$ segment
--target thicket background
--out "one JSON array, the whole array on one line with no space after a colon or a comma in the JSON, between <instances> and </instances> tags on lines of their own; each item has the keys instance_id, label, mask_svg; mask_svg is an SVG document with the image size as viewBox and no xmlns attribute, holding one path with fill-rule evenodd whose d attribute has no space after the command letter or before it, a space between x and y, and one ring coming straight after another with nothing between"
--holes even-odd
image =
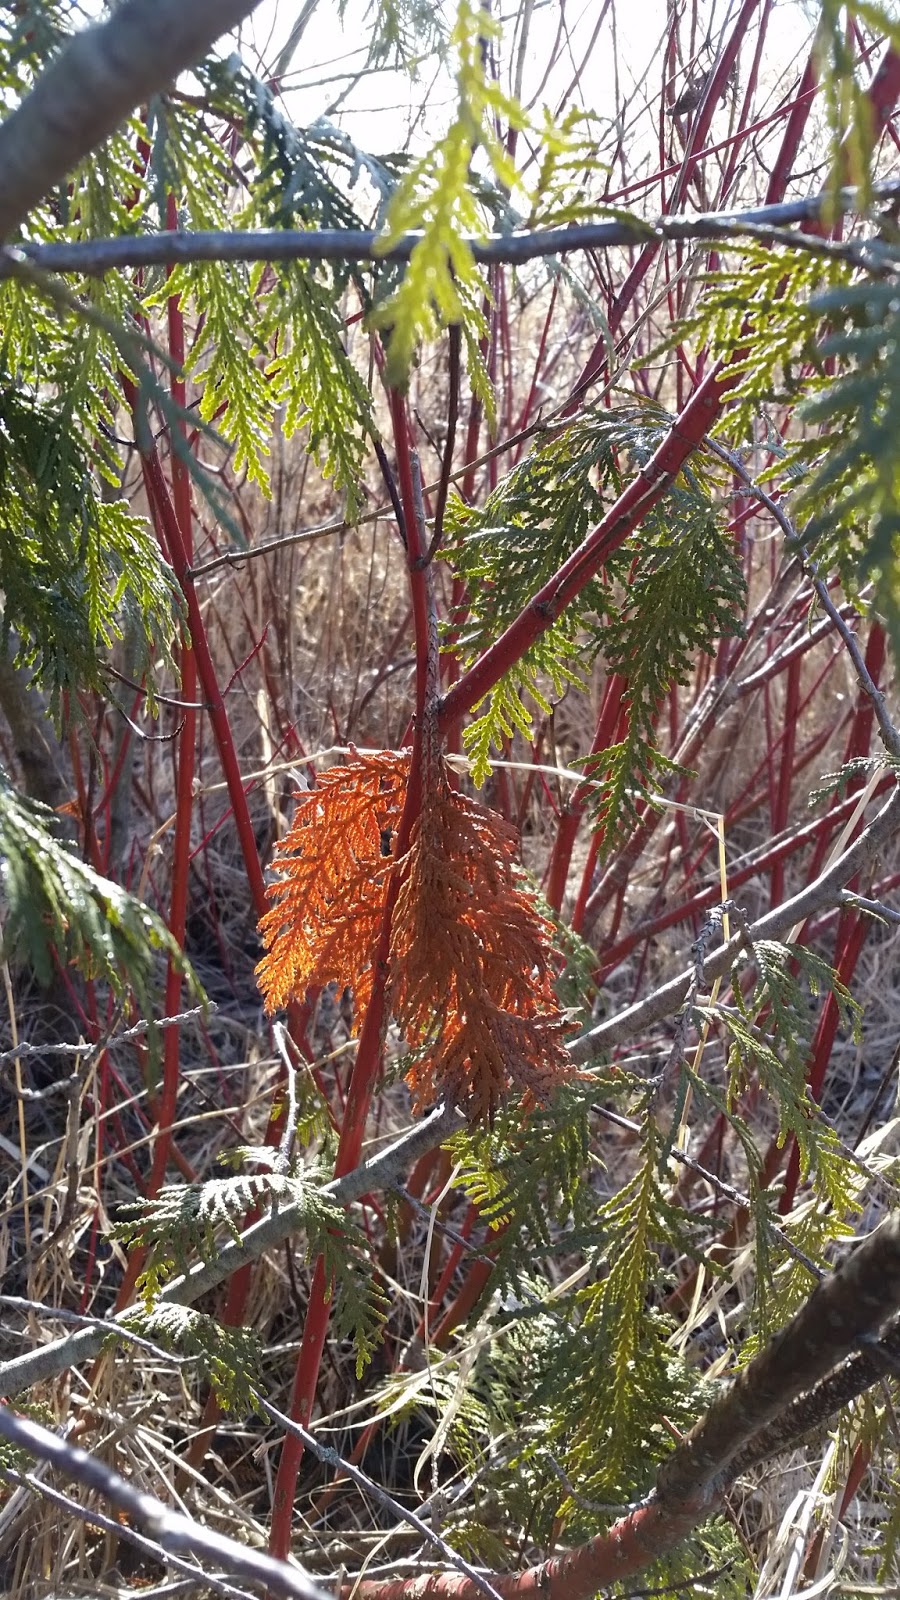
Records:
<instances>
[{"instance_id":1,"label":"thicket background","mask_svg":"<svg viewBox=\"0 0 900 1600\"><path fill-rule=\"evenodd\" d=\"M897 1202L897 732L891 718L898 619L897 99L900 37L891 9L865 4L514 5L266 5L205 53L251 6L111 7L120 51L94 79L68 37L99 17L65 2L22 0L1 13L0 504L3 1002L0 1066L0 1387L28 1416L208 1530L297 1561L329 1591L370 1596L536 1592L567 1595L618 1593L893 1593L897 1579L895 1255L873 1255L829 1320L822 1301L774 1361L772 1416L727 1417L728 1448L674 1448L715 1399ZM0 1582L11 1595L203 1593L252 1581L220 1547L163 1559L167 1532L55 1469L13 1452L1 1457ZM193 1269L192 1314L160 1285ZM161 236L202 232L207 246L180 253ZM102 1343L113 1315L140 1337Z\"/></svg>"}]
</instances>

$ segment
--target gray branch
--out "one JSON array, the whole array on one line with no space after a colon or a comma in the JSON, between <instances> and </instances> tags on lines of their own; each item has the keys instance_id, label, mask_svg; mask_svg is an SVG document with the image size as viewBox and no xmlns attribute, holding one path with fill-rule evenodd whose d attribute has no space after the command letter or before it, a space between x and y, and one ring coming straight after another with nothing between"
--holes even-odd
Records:
<instances>
[{"instance_id":1,"label":"gray branch","mask_svg":"<svg viewBox=\"0 0 900 1600\"><path fill-rule=\"evenodd\" d=\"M780 939L794 926L819 911L842 903L845 885L875 857L900 827L900 789L895 788L878 814L836 861L808 886L736 935L706 960L704 968L707 979L714 979L727 973L749 937L751 941ZM689 991L694 975L693 966L652 993L576 1039L569 1047L573 1059L581 1062L621 1043L671 1015L682 1005Z\"/></svg>"},{"instance_id":2,"label":"gray branch","mask_svg":"<svg viewBox=\"0 0 900 1600\"><path fill-rule=\"evenodd\" d=\"M134 1487L104 1463L45 1428L14 1413L0 1403L0 1437L32 1457L45 1461L83 1486L99 1492L165 1551L203 1557L246 1580L266 1584L269 1593L295 1600L330 1600L324 1591L300 1569L222 1535L169 1508L159 1499Z\"/></svg>"},{"instance_id":3,"label":"gray branch","mask_svg":"<svg viewBox=\"0 0 900 1600\"><path fill-rule=\"evenodd\" d=\"M861 1350L849 1358L808 1394L804 1394L784 1409L734 1456L728 1466L727 1477L729 1482L778 1455L796 1447L806 1436L830 1423L840 1409L859 1397L885 1376L897 1377L900 1372L900 1319L894 1318L880 1338L864 1335L860 1341Z\"/></svg>"},{"instance_id":4,"label":"gray branch","mask_svg":"<svg viewBox=\"0 0 900 1600\"><path fill-rule=\"evenodd\" d=\"M0 1466L0 1480L16 1485L62 1510L66 1514L132 1545L157 1562L168 1565L173 1571L185 1574L193 1590L199 1586L226 1595L231 1600L256 1600L249 1590L239 1589L199 1567L196 1563L166 1551L153 1540L140 1533L127 1522L114 1519L95 1509L88 1509L76 1499L59 1491L36 1473L17 1474ZM160 1590L155 1588L155 1595L159 1596Z\"/></svg>"},{"instance_id":5,"label":"gray branch","mask_svg":"<svg viewBox=\"0 0 900 1600\"><path fill-rule=\"evenodd\" d=\"M202 261L235 262L408 260L421 235L408 233L387 250L380 247L378 234L369 230L302 230L276 229L252 231L176 231L144 236L122 236L96 240L23 245L0 252L0 277L13 275L24 259L43 270L99 276L128 267L168 266ZM482 264L516 264L581 251L656 240L687 241L746 236L756 238L769 230L818 218L826 203L836 203L838 211L852 212L859 200L857 189L843 189L836 198L819 194L793 201L738 211L665 216L652 223L635 216L547 230L526 231L467 240L475 259ZM881 241L851 241L840 247L844 255L851 253L854 261L863 251L868 269L898 267L897 253ZM816 235L792 233L788 241L798 248L821 250L823 242ZM875 186L877 198L889 200L900 196L900 179ZM0 224L5 213L0 203ZM0 156L4 129L0 130Z\"/></svg>"},{"instance_id":6,"label":"gray branch","mask_svg":"<svg viewBox=\"0 0 900 1600\"><path fill-rule=\"evenodd\" d=\"M345 1206L371 1192L395 1188L419 1156L438 1145L465 1125L465 1119L454 1107L444 1107L432 1113L370 1161L323 1187L323 1194ZM226 1245L211 1262L201 1262L166 1285L160 1296L161 1302L188 1305L304 1227L302 1207L285 1206L248 1227L239 1241ZM10 1397L38 1382L44 1382L69 1367L93 1358L121 1333L116 1318L90 1326L14 1358L0 1366L0 1394Z\"/></svg>"},{"instance_id":7,"label":"gray branch","mask_svg":"<svg viewBox=\"0 0 900 1600\"><path fill-rule=\"evenodd\" d=\"M801 1310L744 1369L660 1468L656 1484L662 1500L688 1503L705 1494L715 1497L720 1487L719 1479L737 1456L803 1394L814 1388L841 1362L852 1356L861 1342L864 1348L900 1306L900 1214L894 1214L858 1246L835 1272L823 1278Z\"/></svg>"},{"instance_id":8,"label":"gray branch","mask_svg":"<svg viewBox=\"0 0 900 1600\"><path fill-rule=\"evenodd\" d=\"M178 73L199 61L218 37L232 29L252 11L259 0L126 0L105 23L78 32L44 72L30 94L0 127L0 238L7 238L24 220L31 209L140 104L168 86Z\"/></svg>"}]
</instances>

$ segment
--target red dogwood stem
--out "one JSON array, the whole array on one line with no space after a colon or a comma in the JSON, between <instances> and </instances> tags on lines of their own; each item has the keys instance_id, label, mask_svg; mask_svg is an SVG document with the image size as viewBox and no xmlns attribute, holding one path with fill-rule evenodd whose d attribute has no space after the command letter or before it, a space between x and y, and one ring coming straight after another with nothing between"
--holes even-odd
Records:
<instances>
[{"instance_id":1,"label":"red dogwood stem","mask_svg":"<svg viewBox=\"0 0 900 1600\"><path fill-rule=\"evenodd\" d=\"M410 778L396 842L396 858L399 863L408 848L412 826L420 811L422 793L421 752L428 672L429 624L427 591L412 469L409 432L403 399L396 390L389 392L407 544L407 556L417 651L416 736L410 768ZM392 920L401 881L396 869L389 881L375 957L372 993L360 1032L335 1165L335 1178L341 1177L359 1163L366 1121L382 1058L384 1034L387 1021L387 984ZM320 1256L315 1264L306 1321L292 1389L290 1416L306 1427L311 1417L329 1319L332 1287ZM287 1434L282 1448L276 1480L269 1547L270 1553L283 1559L290 1552L292 1516L297 1477L304 1448L296 1434Z\"/></svg>"},{"instance_id":2,"label":"red dogwood stem","mask_svg":"<svg viewBox=\"0 0 900 1600\"><path fill-rule=\"evenodd\" d=\"M519 1574L490 1574L490 1586L505 1600L589 1600L600 1589L629 1578L676 1548L699 1522L713 1513L715 1505L705 1498L689 1506L671 1507L655 1501L630 1513L605 1534ZM340 1595L344 1600L385 1600L481 1600L482 1592L472 1579L453 1571L385 1582L372 1580L345 1586Z\"/></svg>"}]
</instances>

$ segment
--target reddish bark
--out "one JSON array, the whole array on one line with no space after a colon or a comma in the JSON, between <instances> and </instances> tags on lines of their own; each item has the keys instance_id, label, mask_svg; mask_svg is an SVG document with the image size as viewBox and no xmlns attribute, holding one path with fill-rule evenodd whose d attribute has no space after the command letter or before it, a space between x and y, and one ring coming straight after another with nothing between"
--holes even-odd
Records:
<instances>
[{"instance_id":1,"label":"reddish bark","mask_svg":"<svg viewBox=\"0 0 900 1600\"><path fill-rule=\"evenodd\" d=\"M711 1497L691 1506L671 1509L658 1501L629 1513L607 1533L519 1574L491 1574L489 1581L503 1600L587 1600L600 1589L624 1580L646 1569L653 1561L674 1549L698 1523L716 1509ZM350 1600L351 1593L359 1600L480 1600L482 1592L469 1577L446 1571L417 1578L390 1581L364 1580L341 1589L342 1600Z\"/></svg>"},{"instance_id":2,"label":"reddish bark","mask_svg":"<svg viewBox=\"0 0 900 1600\"><path fill-rule=\"evenodd\" d=\"M596 528L534 597L498 640L473 665L447 693L440 708L440 731L447 732L460 718L490 692L508 670L556 619L611 557L669 489L688 456L697 448L719 414L724 397L737 381L737 375L718 364L691 397L684 410L648 463L641 469Z\"/></svg>"},{"instance_id":3,"label":"reddish bark","mask_svg":"<svg viewBox=\"0 0 900 1600\"><path fill-rule=\"evenodd\" d=\"M389 395L393 424L407 545L407 559L417 647L416 692L417 726L408 788L395 848L398 862L408 849L411 830L421 808L421 762L429 668L429 629L428 600L413 481L408 426L402 397L393 389ZM374 963L375 975L371 998L362 1024L342 1124L334 1175L339 1178L359 1164L367 1116L381 1063L387 1016L387 981L392 919L400 887L399 872L393 871L388 888ZM291 1419L307 1427L311 1417L330 1314L332 1286L320 1256L315 1263L306 1320L292 1388L290 1412ZM294 1494L304 1446L296 1434L285 1437L277 1471L269 1547L272 1554L285 1559L290 1550Z\"/></svg>"},{"instance_id":4,"label":"reddish bark","mask_svg":"<svg viewBox=\"0 0 900 1600\"><path fill-rule=\"evenodd\" d=\"M191 827L194 805L193 790L197 725L197 674L195 657L188 638L182 641L180 680L181 697L186 703L177 747L176 810L172 865L169 929L180 950L184 948L190 875ZM157 1194L165 1179L170 1152L180 1077L180 1028L167 1028L163 1048L163 1079L157 1114L158 1128L147 1192L151 1197ZM193 536L190 476L182 454L173 449L171 459L173 509L188 560L193 561ZM167 303L169 353L175 365L172 378L172 397L183 411L186 399L184 379L185 341L184 321L178 297L172 296ZM167 966L164 1005L166 1016L176 1015L180 1007L183 980L181 970L170 957ZM174 230L178 222L174 196L167 196L167 227ZM186 448L186 430L183 421L177 425Z\"/></svg>"}]
</instances>

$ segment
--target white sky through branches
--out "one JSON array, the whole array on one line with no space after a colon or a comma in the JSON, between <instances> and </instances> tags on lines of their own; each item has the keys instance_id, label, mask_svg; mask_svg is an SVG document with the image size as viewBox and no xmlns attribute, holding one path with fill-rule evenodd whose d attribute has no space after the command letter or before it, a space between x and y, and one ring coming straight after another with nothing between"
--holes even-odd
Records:
<instances>
[{"instance_id":1,"label":"white sky through branches","mask_svg":"<svg viewBox=\"0 0 900 1600\"><path fill-rule=\"evenodd\" d=\"M613 0L604 14L603 0L571 0L563 10L558 0L510 0L500 12L503 31L499 67L503 88L515 88L523 14L529 13L527 38L521 56L521 101L540 122L544 106L555 116L573 107L596 117L593 134L616 161L608 191L617 194L616 167L621 162L633 184L641 168L650 176L659 168L659 107L668 10L666 0ZM235 37L221 39L217 50L226 56L236 43L251 70L268 82L295 29L299 35L279 82L286 113L297 126L308 126L323 117L345 131L361 150L377 155L411 149L418 152L445 133L456 103L452 73L433 55L424 57L412 86L407 72L366 67L376 0L262 0ZM808 53L819 9L816 0L774 0L760 68L760 88L771 112L789 97ZM734 23L738 0L699 0L693 45L687 19L682 26L682 46L694 52L680 61L673 78L676 96L707 71ZM713 142L731 132L744 86L740 81L732 87L730 118L724 108L714 125ZM638 183L634 208L655 216L659 209L659 185L650 186L648 203L642 206ZM742 75L753 60L756 24L750 27L742 51ZM457 0L439 0L446 27L452 26ZM102 0L84 0L80 9L88 16L103 14ZM765 160L764 139L757 154ZM729 196L739 205L740 192Z\"/></svg>"},{"instance_id":2,"label":"white sky through branches","mask_svg":"<svg viewBox=\"0 0 900 1600\"><path fill-rule=\"evenodd\" d=\"M341 19L338 0L317 0L281 83L288 113L299 126L324 116L340 125L361 148L375 153L420 146L444 132L455 104L452 77L434 57L423 60L412 95L407 74L388 70L366 71L366 50L372 24L370 0L347 0ZM523 61L521 99L557 113L561 103L591 112L611 124L621 115L626 129L639 127L642 144L657 120L667 8L662 0L614 0L594 40L603 7L600 0L583 0L562 12L557 0L537 0L530 17ZM763 76L775 99L787 90L808 46L814 20L801 0L776 0L767 35ZM301 0L263 0L242 30L241 48L253 70L270 73L305 8ZM733 21L734 3L701 2L694 64L684 60L675 78L676 94L708 66ZM507 5L502 12L504 46L500 69L504 87L510 88L519 46L519 21L525 6ZM455 0L444 0L443 15L452 23Z\"/></svg>"}]
</instances>

